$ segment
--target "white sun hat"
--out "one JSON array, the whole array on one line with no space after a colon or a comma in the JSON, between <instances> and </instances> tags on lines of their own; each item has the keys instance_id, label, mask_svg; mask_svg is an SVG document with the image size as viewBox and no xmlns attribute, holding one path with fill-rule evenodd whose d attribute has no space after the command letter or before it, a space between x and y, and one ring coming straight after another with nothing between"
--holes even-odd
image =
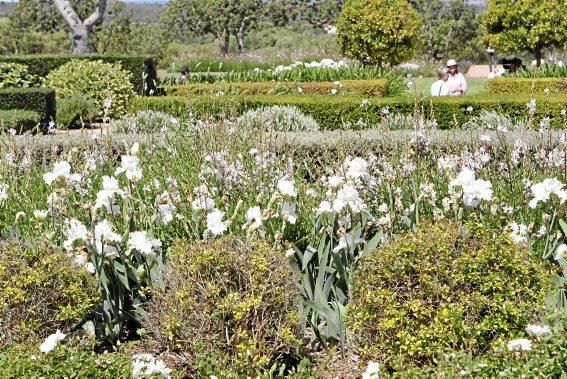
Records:
<instances>
[{"instance_id":1,"label":"white sun hat","mask_svg":"<svg viewBox=\"0 0 567 379\"><path fill-rule=\"evenodd\" d=\"M449 61L448 59L446 66L448 67L453 66L457 66L458 64L456 60L452 59L450 59Z\"/></svg>"}]
</instances>

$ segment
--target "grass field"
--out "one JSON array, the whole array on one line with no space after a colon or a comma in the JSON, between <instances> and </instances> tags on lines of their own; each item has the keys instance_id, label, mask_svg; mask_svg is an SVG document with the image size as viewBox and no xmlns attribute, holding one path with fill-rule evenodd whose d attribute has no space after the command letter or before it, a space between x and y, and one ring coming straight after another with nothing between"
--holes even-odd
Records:
<instances>
[{"instance_id":1,"label":"grass field","mask_svg":"<svg viewBox=\"0 0 567 379\"><path fill-rule=\"evenodd\" d=\"M486 78L467 78L468 91L467 92L468 95L480 94L486 92ZM429 95L431 85L438 79L431 77L426 77L424 78L416 78L416 89L418 94L424 95ZM408 94L413 94L413 89L407 91Z\"/></svg>"}]
</instances>

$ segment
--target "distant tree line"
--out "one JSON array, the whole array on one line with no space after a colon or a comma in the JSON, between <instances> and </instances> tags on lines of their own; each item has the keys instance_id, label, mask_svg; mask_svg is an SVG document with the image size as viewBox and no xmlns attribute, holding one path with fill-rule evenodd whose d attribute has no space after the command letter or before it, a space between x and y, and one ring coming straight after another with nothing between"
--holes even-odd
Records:
<instances>
[{"instance_id":1,"label":"distant tree line","mask_svg":"<svg viewBox=\"0 0 567 379\"><path fill-rule=\"evenodd\" d=\"M159 53L171 42L183 43L197 37L212 36L218 43L220 55L228 54L231 43L235 42L237 51L241 53L246 50L246 39L251 30L302 24L333 33L338 29L336 39L344 53L367 63L394 64L417 55L434 63L449 58L479 60L484 59L486 47L490 46L506 53L525 51L533 53L539 63L545 48L565 48L567 37L567 14L564 0L519 0L512 2L505 0L488 0L486 11L478 15L478 8L463 0L290 0L171 0L157 19L151 22L136 22L120 0L19 0L8 18L0 21L0 53L31 53L65 49L81 54L94 52L103 53Z\"/></svg>"}]
</instances>

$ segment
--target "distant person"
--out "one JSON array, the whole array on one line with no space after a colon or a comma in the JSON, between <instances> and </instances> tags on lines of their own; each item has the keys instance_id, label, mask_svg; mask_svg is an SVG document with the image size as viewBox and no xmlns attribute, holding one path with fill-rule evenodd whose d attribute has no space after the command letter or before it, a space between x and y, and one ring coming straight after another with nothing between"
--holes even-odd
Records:
<instances>
[{"instance_id":1,"label":"distant person","mask_svg":"<svg viewBox=\"0 0 567 379\"><path fill-rule=\"evenodd\" d=\"M444 67L439 69L437 73L438 77L438 80L432 84L431 89L431 96L449 96L449 87L447 83L449 75L449 70Z\"/></svg>"},{"instance_id":2,"label":"distant person","mask_svg":"<svg viewBox=\"0 0 567 379\"><path fill-rule=\"evenodd\" d=\"M189 79L190 74L190 70L189 67L185 66L181 69L181 73L180 82L183 83L187 82Z\"/></svg>"},{"instance_id":3,"label":"distant person","mask_svg":"<svg viewBox=\"0 0 567 379\"><path fill-rule=\"evenodd\" d=\"M449 71L448 75L448 79L447 83L449 87L449 91L450 95L455 96L460 96L466 93L467 87L467 83L465 78L463 74L458 71L458 64L455 59L450 59L447 63L447 67Z\"/></svg>"}]
</instances>

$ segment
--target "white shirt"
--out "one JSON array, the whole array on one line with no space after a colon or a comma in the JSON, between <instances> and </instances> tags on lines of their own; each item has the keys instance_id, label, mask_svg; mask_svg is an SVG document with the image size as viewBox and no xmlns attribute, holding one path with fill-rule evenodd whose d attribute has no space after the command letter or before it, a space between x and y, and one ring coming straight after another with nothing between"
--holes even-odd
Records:
<instances>
[{"instance_id":1,"label":"white shirt","mask_svg":"<svg viewBox=\"0 0 567 379\"><path fill-rule=\"evenodd\" d=\"M456 96L461 95L461 91L463 91L463 95L466 92L467 88L467 84L463 74L459 72L455 75L453 75L449 74L449 77L447 83L449 87L449 90L450 94Z\"/></svg>"},{"instance_id":2,"label":"white shirt","mask_svg":"<svg viewBox=\"0 0 567 379\"><path fill-rule=\"evenodd\" d=\"M449 87L447 83L442 80L437 80L439 81L434 82L431 87L431 96L448 96L449 94Z\"/></svg>"}]
</instances>

